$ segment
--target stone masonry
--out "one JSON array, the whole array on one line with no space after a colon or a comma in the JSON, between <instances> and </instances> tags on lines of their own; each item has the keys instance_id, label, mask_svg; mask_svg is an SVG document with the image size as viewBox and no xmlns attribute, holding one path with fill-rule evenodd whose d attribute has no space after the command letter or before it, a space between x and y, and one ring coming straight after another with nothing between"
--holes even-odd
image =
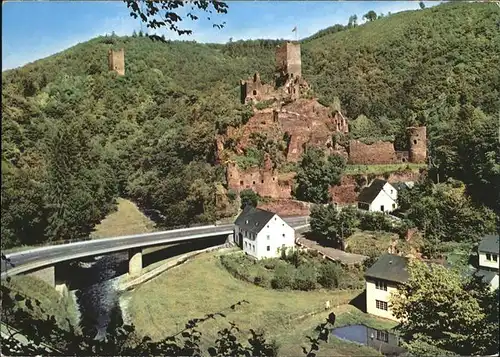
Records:
<instances>
[{"instance_id":1,"label":"stone masonry","mask_svg":"<svg viewBox=\"0 0 500 357\"><path fill-rule=\"evenodd\" d=\"M321 147L326 153L343 155L350 164L360 164L425 163L426 157L426 127L408 127L409 151L396 151L392 142L379 141L372 144L365 144L357 140L351 140L345 147L333 140L337 133L349 133L348 122L340 111L335 111L321 104L315 99L306 99L309 95L309 86L302 76L300 43L287 42L276 49L276 72L274 85L262 83L259 73L255 73L253 77L241 81L241 100L243 104L269 101L268 108L257 110L254 106L254 115L241 127L228 127L225 134L216 136L217 162L227 165L226 176L229 189L239 192L245 189L251 189L262 196L277 199L290 199L295 173L278 174L267 154L264 165L243 170L229 158L234 154L243 155L248 148L254 145L253 134L262 134L268 139L278 142L287 139L286 162L298 162L307 146ZM353 177L344 176L341 185L330 188L331 199L339 203L353 203L357 197L359 185L353 183Z\"/></svg>"},{"instance_id":2,"label":"stone masonry","mask_svg":"<svg viewBox=\"0 0 500 357\"><path fill-rule=\"evenodd\" d=\"M115 71L118 75L123 76L125 73L125 67L124 50L123 48L119 50L114 52L111 48L108 52L108 62L109 70L111 71Z\"/></svg>"}]
</instances>

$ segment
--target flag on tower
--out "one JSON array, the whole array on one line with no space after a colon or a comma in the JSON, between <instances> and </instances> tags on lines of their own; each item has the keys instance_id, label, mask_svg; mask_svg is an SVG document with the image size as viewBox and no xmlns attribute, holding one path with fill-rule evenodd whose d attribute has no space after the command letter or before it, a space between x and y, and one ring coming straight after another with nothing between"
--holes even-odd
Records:
<instances>
[{"instance_id":1,"label":"flag on tower","mask_svg":"<svg viewBox=\"0 0 500 357\"><path fill-rule=\"evenodd\" d=\"M297 27L295 26L292 31L292 32L296 32L297 31Z\"/></svg>"}]
</instances>

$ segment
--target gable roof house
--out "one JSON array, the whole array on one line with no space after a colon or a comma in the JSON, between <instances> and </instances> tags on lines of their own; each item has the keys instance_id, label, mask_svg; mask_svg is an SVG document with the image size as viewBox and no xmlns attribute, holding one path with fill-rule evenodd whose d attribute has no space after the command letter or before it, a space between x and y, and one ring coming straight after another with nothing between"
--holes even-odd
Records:
<instances>
[{"instance_id":1,"label":"gable roof house","mask_svg":"<svg viewBox=\"0 0 500 357\"><path fill-rule=\"evenodd\" d=\"M405 283L410 278L407 270L408 262L408 258L393 254L386 253L378 258L378 260L365 272L366 288L366 312L380 317L397 320L392 313L389 301L392 292L396 291L399 284Z\"/></svg>"},{"instance_id":2,"label":"gable roof house","mask_svg":"<svg viewBox=\"0 0 500 357\"><path fill-rule=\"evenodd\" d=\"M364 188L360 193L358 197L358 208L374 212L376 211L381 212L386 212L388 213L394 211L397 207L397 197L398 193L397 189L385 180L375 179L369 186Z\"/></svg>"},{"instance_id":3,"label":"gable roof house","mask_svg":"<svg viewBox=\"0 0 500 357\"><path fill-rule=\"evenodd\" d=\"M490 270L495 271L498 273L499 269L499 234L495 235L485 235L482 239L478 247L479 263L479 267L486 270Z\"/></svg>"},{"instance_id":4,"label":"gable roof house","mask_svg":"<svg viewBox=\"0 0 500 357\"><path fill-rule=\"evenodd\" d=\"M474 273L477 276L481 277L483 281L489 284L491 289L494 290L499 287L499 234L494 235L485 235L482 239L478 247L479 267Z\"/></svg>"},{"instance_id":5,"label":"gable roof house","mask_svg":"<svg viewBox=\"0 0 500 357\"><path fill-rule=\"evenodd\" d=\"M283 248L291 248L295 247L295 230L275 213L250 206L247 206L235 220L234 237L235 243L242 248L245 253L258 259L264 258L279 257Z\"/></svg>"}]
</instances>

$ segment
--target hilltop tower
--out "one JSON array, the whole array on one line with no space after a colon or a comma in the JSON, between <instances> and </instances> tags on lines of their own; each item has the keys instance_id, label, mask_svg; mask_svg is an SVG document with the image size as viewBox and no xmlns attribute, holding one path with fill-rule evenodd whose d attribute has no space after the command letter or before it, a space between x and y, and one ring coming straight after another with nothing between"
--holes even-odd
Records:
<instances>
[{"instance_id":1,"label":"hilltop tower","mask_svg":"<svg viewBox=\"0 0 500 357\"><path fill-rule=\"evenodd\" d=\"M110 71L114 71L119 75L123 76L125 73L124 48L121 49L117 51L113 51L111 48L108 52L108 61L109 69Z\"/></svg>"},{"instance_id":2,"label":"hilltop tower","mask_svg":"<svg viewBox=\"0 0 500 357\"><path fill-rule=\"evenodd\" d=\"M282 45L277 47L276 52L276 69L278 77L284 82L289 79L292 79L297 77L301 78L301 54L300 43L293 43L289 41Z\"/></svg>"},{"instance_id":3,"label":"hilltop tower","mask_svg":"<svg viewBox=\"0 0 500 357\"><path fill-rule=\"evenodd\" d=\"M427 148L426 129L425 125L420 127L408 127L407 129L409 140L409 161L412 163L425 163L427 158Z\"/></svg>"}]
</instances>

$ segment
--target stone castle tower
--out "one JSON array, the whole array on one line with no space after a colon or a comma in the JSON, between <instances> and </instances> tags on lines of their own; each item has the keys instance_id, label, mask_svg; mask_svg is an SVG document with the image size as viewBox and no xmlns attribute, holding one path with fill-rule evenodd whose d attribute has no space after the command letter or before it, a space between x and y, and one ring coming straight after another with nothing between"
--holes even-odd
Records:
<instances>
[{"instance_id":1,"label":"stone castle tower","mask_svg":"<svg viewBox=\"0 0 500 357\"><path fill-rule=\"evenodd\" d=\"M276 80L274 85L262 84L259 73L255 73L254 77L240 81L241 95L241 102L244 104L250 102L257 102L272 99L280 98L283 96L292 98L294 100L300 98L300 89L308 86L302 78L301 67L301 54L300 43L293 43L288 41L282 45L277 47L275 55L276 57L276 69L275 78Z\"/></svg>"},{"instance_id":2,"label":"stone castle tower","mask_svg":"<svg viewBox=\"0 0 500 357\"><path fill-rule=\"evenodd\" d=\"M276 51L276 66L277 74L278 78L285 82L286 80L298 77L301 77L301 52L300 43L293 43L288 41L284 44L278 47Z\"/></svg>"},{"instance_id":3,"label":"stone castle tower","mask_svg":"<svg viewBox=\"0 0 500 357\"><path fill-rule=\"evenodd\" d=\"M108 61L109 69L110 71L114 71L119 75L124 76L125 72L125 71L124 48L121 49L117 51L113 51L111 48L108 52Z\"/></svg>"},{"instance_id":4,"label":"stone castle tower","mask_svg":"<svg viewBox=\"0 0 500 357\"><path fill-rule=\"evenodd\" d=\"M409 140L409 161L412 163L425 163L427 156L427 149L426 126L420 127L411 127L407 128Z\"/></svg>"}]
</instances>

